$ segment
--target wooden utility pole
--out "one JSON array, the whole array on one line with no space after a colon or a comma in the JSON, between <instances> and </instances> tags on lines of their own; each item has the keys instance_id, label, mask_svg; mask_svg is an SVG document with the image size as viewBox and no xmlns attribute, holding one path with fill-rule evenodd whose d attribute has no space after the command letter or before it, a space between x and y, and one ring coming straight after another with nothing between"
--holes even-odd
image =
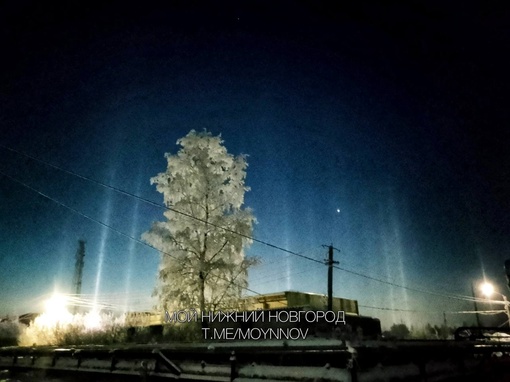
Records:
<instances>
[{"instance_id":1,"label":"wooden utility pole","mask_svg":"<svg viewBox=\"0 0 510 382\"><path fill-rule=\"evenodd\" d=\"M334 249L332 245L329 246L328 255L328 259L326 260L325 261L328 266L328 297L327 310L330 311L332 310L333 300L333 265L339 263L338 261L334 261L333 258L333 249Z\"/></svg>"},{"instance_id":2,"label":"wooden utility pole","mask_svg":"<svg viewBox=\"0 0 510 382\"><path fill-rule=\"evenodd\" d=\"M480 321L479 313L478 312L477 297L475 293L475 288L473 283L471 283L471 286L473 298L475 312L476 316L477 326L479 327L481 326Z\"/></svg>"}]
</instances>

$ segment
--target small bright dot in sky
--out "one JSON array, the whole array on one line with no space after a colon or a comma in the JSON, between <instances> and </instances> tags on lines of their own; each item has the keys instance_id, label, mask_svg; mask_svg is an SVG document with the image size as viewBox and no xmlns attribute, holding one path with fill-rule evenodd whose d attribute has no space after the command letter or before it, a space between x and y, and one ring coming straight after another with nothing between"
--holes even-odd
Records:
<instances>
[{"instance_id":1,"label":"small bright dot in sky","mask_svg":"<svg viewBox=\"0 0 510 382\"><path fill-rule=\"evenodd\" d=\"M340 209L337 209L336 212L339 213L340 213Z\"/></svg>"}]
</instances>

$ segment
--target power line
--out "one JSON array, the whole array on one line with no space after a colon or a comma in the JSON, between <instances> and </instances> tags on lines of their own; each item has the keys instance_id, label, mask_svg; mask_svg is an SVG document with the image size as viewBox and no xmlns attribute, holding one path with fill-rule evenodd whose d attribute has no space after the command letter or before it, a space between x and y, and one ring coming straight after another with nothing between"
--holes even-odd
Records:
<instances>
[{"instance_id":1,"label":"power line","mask_svg":"<svg viewBox=\"0 0 510 382\"><path fill-rule=\"evenodd\" d=\"M424 311L420 310L404 309L395 308L381 307L365 305L358 304L358 307L363 307L363 308L379 310L390 311L418 313L439 313L444 314L442 313L451 314L474 314L478 313L488 315L493 315L500 314L506 312L503 310L495 310L473 311L434 311L428 310Z\"/></svg>"},{"instance_id":2,"label":"power line","mask_svg":"<svg viewBox=\"0 0 510 382\"><path fill-rule=\"evenodd\" d=\"M281 276L282 270L280 267L271 267L271 264L278 263L280 264L284 261L292 257L292 255L288 254L282 256L279 260L265 261L260 265L257 265L257 267L262 269L262 271L258 270L263 274L256 278L252 278L251 281L252 282L256 281L260 283L261 280L271 279L269 282L273 280L273 277ZM290 273L295 274L304 272L309 271L309 268L302 269L304 264L307 267L311 264L307 263L298 263L300 264L294 262L289 268L290 269ZM312 264L315 266L319 265L323 266L323 263L319 264Z\"/></svg>"},{"instance_id":3,"label":"power line","mask_svg":"<svg viewBox=\"0 0 510 382\"><path fill-rule=\"evenodd\" d=\"M275 281L284 279L288 279L290 276L285 275L285 276L278 277L276 278L273 276L262 277L254 280L252 278L251 283L253 285L262 285L270 283ZM310 269L307 269L299 271L294 271L292 272L293 276L307 272L310 272ZM314 271L315 271L319 268L315 268Z\"/></svg>"},{"instance_id":4,"label":"power line","mask_svg":"<svg viewBox=\"0 0 510 382\"><path fill-rule=\"evenodd\" d=\"M323 265L323 261L318 260L270 243L216 224L173 208L150 200L129 192L71 171L15 149L10 148L0 143L0 147L17 154L39 162L63 172L119 193L139 200L154 206L168 210L186 217L203 223L250 240L295 256ZM334 265L333 268L361 277L392 286L416 292L437 296L467 301L467 297L452 295L424 290L425 289L414 288L402 285L386 280L374 277L358 272ZM79 214L81 213L53 199L23 183L18 181L21 184L67 208ZM149 245L148 244L112 228L120 234L159 251L160 250ZM83 214L81 215L90 220L95 221L96 220ZM108 228L111 228L104 223L97 221L96 222ZM334 248L338 251L340 249Z\"/></svg>"},{"instance_id":5,"label":"power line","mask_svg":"<svg viewBox=\"0 0 510 382\"><path fill-rule=\"evenodd\" d=\"M89 177L85 176L51 163L42 159L33 156L15 149L8 147L4 145L0 144L3 149L7 150L41 163L73 176L100 186L114 191L129 197L133 197L151 205L162 208L166 208L167 207L161 204L139 196L118 188L101 182Z\"/></svg>"},{"instance_id":6,"label":"power line","mask_svg":"<svg viewBox=\"0 0 510 382\"><path fill-rule=\"evenodd\" d=\"M486 310L482 311L447 311L443 313L452 314L474 314L493 315L500 314L506 312L503 310Z\"/></svg>"},{"instance_id":7,"label":"power line","mask_svg":"<svg viewBox=\"0 0 510 382\"><path fill-rule=\"evenodd\" d=\"M132 240L138 243L153 249L176 260L180 260L178 258L151 245L133 237L113 227L67 205L53 198L17 179L7 174L0 170L0 173L13 181L27 188L43 197L48 199L61 206L77 214L102 226L115 232L120 235ZM217 276L219 278L232 284L242 288L257 295L261 295L261 294L249 288L245 287L230 280Z\"/></svg>"},{"instance_id":8,"label":"power line","mask_svg":"<svg viewBox=\"0 0 510 382\"><path fill-rule=\"evenodd\" d=\"M379 310L392 311L406 312L421 313L430 313L430 311L422 311L406 309L391 308L385 307L379 307L364 305L358 304L358 307L362 307L367 308Z\"/></svg>"},{"instance_id":9,"label":"power line","mask_svg":"<svg viewBox=\"0 0 510 382\"><path fill-rule=\"evenodd\" d=\"M135 198L139 200L152 205L184 216L225 231L264 245L290 254L299 257L322 264L322 262L312 258L270 243L253 237L216 224L184 212L177 210L176 209L150 200L139 196L129 192L98 181L93 179L76 173L27 154L0 144L0 147L44 164L84 180L89 181L124 195Z\"/></svg>"},{"instance_id":10,"label":"power line","mask_svg":"<svg viewBox=\"0 0 510 382\"><path fill-rule=\"evenodd\" d=\"M427 294L465 301L470 301L466 296L459 296L430 291L422 289L410 287L402 285L392 282L360 273L358 272L337 266L332 266L336 269L362 277L371 280L386 284L388 285L397 287L416 292Z\"/></svg>"}]
</instances>

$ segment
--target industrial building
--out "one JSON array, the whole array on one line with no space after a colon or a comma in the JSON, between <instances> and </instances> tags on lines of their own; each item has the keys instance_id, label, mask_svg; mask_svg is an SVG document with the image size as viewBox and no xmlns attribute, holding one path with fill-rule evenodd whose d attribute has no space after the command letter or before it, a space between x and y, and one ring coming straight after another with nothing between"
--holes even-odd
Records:
<instances>
[{"instance_id":1,"label":"industrial building","mask_svg":"<svg viewBox=\"0 0 510 382\"><path fill-rule=\"evenodd\" d=\"M255 310L260 309L265 310L294 308L299 308L313 310L325 310L327 306L327 295L291 291L284 291L275 293L265 294L244 298L243 303L245 310ZM359 315L358 302L354 300L336 297L333 297L332 306L332 311L343 311L347 314Z\"/></svg>"}]
</instances>

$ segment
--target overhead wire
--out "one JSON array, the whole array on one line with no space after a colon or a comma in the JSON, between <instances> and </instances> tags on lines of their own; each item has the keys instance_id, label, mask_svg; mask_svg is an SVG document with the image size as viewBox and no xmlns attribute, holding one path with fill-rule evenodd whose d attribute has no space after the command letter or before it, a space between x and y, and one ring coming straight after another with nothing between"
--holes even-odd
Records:
<instances>
[{"instance_id":1,"label":"overhead wire","mask_svg":"<svg viewBox=\"0 0 510 382\"><path fill-rule=\"evenodd\" d=\"M411 291L432 295L437 296L460 300L469 301L468 296L464 296L430 291L424 289L416 288L398 284L390 281L378 278L371 276L358 272L351 270L335 265L334 264L333 268L339 270L365 278L374 281L392 286L397 287Z\"/></svg>"},{"instance_id":2,"label":"overhead wire","mask_svg":"<svg viewBox=\"0 0 510 382\"><path fill-rule=\"evenodd\" d=\"M113 231L122 236L135 241L140 244L151 248L161 253L174 259L179 260L179 259L172 255L136 238L117 229L105 223L71 207L59 201L21 181L7 174L0 170L0 174L5 176L15 182L27 188L45 198L75 213L108 229ZM241 285L230 280L218 276L218 278L222 279L226 281L242 288L254 294L261 295L261 294L247 287Z\"/></svg>"},{"instance_id":3,"label":"overhead wire","mask_svg":"<svg viewBox=\"0 0 510 382\"><path fill-rule=\"evenodd\" d=\"M389 307L379 307L366 305L358 304L358 307L368 308L372 309L388 311L410 312L417 313L428 313L431 311L421 311L409 309L387 308Z\"/></svg>"},{"instance_id":4,"label":"overhead wire","mask_svg":"<svg viewBox=\"0 0 510 382\"><path fill-rule=\"evenodd\" d=\"M111 190L126 196L134 198L156 207L161 208L214 227L266 246L309 261L324 265L324 261L318 260L309 256L304 255L246 234L241 233L226 227L221 226L217 224L205 221L205 220L174 208L142 197L132 193L96 180L61 167L44 160L6 146L0 143L0 147L43 164L81 179ZM367 279L388 285L420 293L460 300L469 301L469 297L465 296L436 292L423 289L410 287L386 280L334 265L333 268ZM0 171L0 173L25 186L44 197L49 199L74 212L81 215L86 218L114 231L123 236L133 240L140 244L150 247L167 255L173 257L169 254L165 253L154 247L142 241L120 231L71 207L66 205L27 185ZM260 293L244 288L244 289L256 294L260 295Z\"/></svg>"},{"instance_id":5,"label":"overhead wire","mask_svg":"<svg viewBox=\"0 0 510 382\"><path fill-rule=\"evenodd\" d=\"M422 314L425 313L458 314L476 314L493 315L500 314L506 312L503 310L484 310L462 311L441 311L423 310L403 309L383 307L374 306L358 304L358 307L363 307L363 308L379 310L390 311L394 311L410 313L418 313Z\"/></svg>"},{"instance_id":6,"label":"overhead wire","mask_svg":"<svg viewBox=\"0 0 510 382\"><path fill-rule=\"evenodd\" d=\"M270 268L268 271L264 270L262 275L256 278L251 278L250 281L252 282L259 283L264 280L268 279L271 280L275 277L281 275L282 271L281 267L269 267L272 264L276 263L278 261L272 261L268 262L264 261L260 267L263 268ZM291 273L295 274L298 273L302 273L301 269L303 264L304 263L294 264L290 265ZM292 255L288 254L282 257L279 262L280 264L284 261L292 257ZM316 266L319 265L323 266L325 264L319 264L315 263L312 265ZM303 271L309 271L308 268ZM273 269L273 272L269 271ZM286 278L286 276L282 278ZM307 265L308 267L308 262Z\"/></svg>"},{"instance_id":7,"label":"overhead wire","mask_svg":"<svg viewBox=\"0 0 510 382\"><path fill-rule=\"evenodd\" d=\"M135 198L139 200L157 207L162 208L200 222L239 236L258 243L262 244L271 248L279 250L295 256L307 259L311 261L317 262L322 264L322 262L307 256L289 250L279 246L236 231L205 220L182 211L180 211L166 205L158 203L129 192L93 179L79 174L30 155L8 147L0 143L0 147L44 164L84 180L92 182L103 187L127 196Z\"/></svg>"},{"instance_id":8,"label":"overhead wire","mask_svg":"<svg viewBox=\"0 0 510 382\"><path fill-rule=\"evenodd\" d=\"M279 280L287 279L291 276L287 275L286 275L274 278L274 276L269 276L260 278L253 280L252 278L251 283L251 284L256 285L262 285L270 283ZM292 275L294 276L300 274L302 274L306 272L310 272L310 269L304 269L306 270L298 271L299 272L293 271Z\"/></svg>"}]
</instances>

